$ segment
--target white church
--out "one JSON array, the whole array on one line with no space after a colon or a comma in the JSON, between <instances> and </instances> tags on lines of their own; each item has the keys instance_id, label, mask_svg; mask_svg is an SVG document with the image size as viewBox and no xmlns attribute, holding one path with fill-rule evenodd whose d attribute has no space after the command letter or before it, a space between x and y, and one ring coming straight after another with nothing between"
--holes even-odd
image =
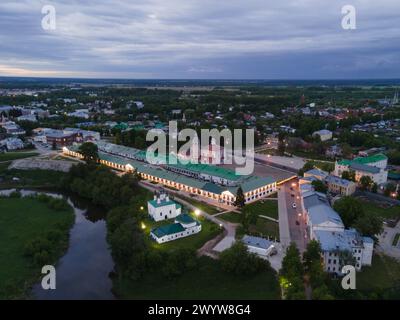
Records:
<instances>
[{"instance_id":1,"label":"white church","mask_svg":"<svg viewBox=\"0 0 400 320\"><path fill-rule=\"evenodd\" d=\"M159 221L163 220L172 219L176 217L181 214L182 206L178 204L171 200L167 194L162 192L154 195L154 199L149 201L148 202L148 212L151 217L154 221Z\"/></svg>"}]
</instances>

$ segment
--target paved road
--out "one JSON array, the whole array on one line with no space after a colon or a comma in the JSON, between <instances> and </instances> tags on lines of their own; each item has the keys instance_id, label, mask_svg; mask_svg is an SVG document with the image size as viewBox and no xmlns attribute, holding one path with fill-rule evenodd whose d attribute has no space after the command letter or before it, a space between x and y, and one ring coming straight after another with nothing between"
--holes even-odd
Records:
<instances>
[{"instance_id":1,"label":"paved road","mask_svg":"<svg viewBox=\"0 0 400 320\"><path fill-rule=\"evenodd\" d=\"M236 230L237 224L231 223L220 219L201 210L195 206L183 199L179 197L179 193L168 189L168 192L174 195L174 199L192 210L199 210L201 215L205 217L207 220L211 221L216 224L225 229L225 237L220 241L216 245L213 249L214 251L221 252L231 247L235 241ZM143 187L151 191L159 190L161 186L152 184L145 181L140 181L139 184Z\"/></svg>"},{"instance_id":2,"label":"paved road","mask_svg":"<svg viewBox=\"0 0 400 320\"><path fill-rule=\"evenodd\" d=\"M279 200L279 209L280 231L281 233L281 227L285 238L285 245L289 241L295 242L300 252L305 251L308 241L307 228L304 214L301 211L301 205L298 184L298 179L292 180L285 183L280 186L280 190L278 194ZM296 208L293 208L293 203L296 203ZM289 237L285 236L288 231ZM282 241L282 234L281 236L281 243Z\"/></svg>"}]
</instances>

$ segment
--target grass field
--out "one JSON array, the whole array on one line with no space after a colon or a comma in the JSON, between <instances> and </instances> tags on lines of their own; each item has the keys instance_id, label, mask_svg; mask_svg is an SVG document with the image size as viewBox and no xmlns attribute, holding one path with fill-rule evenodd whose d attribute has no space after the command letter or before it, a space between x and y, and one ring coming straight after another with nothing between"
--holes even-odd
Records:
<instances>
[{"instance_id":1,"label":"grass field","mask_svg":"<svg viewBox=\"0 0 400 320\"><path fill-rule=\"evenodd\" d=\"M374 254L371 267L363 267L362 272L357 273L356 283L357 289L364 290L372 290L376 288L381 289L385 289L390 288L400 281L400 262L399 262L392 258L387 256Z\"/></svg>"},{"instance_id":2,"label":"grass field","mask_svg":"<svg viewBox=\"0 0 400 320\"><path fill-rule=\"evenodd\" d=\"M388 219L393 218L400 217L400 206L383 207L379 206L375 203L370 201L365 201L365 199L362 199L362 203L364 211L368 214L372 214L380 216L380 217Z\"/></svg>"},{"instance_id":3,"label":"grass field","mask_svg":"<svg viewBox=\"0 0 400 320\"><path fill-rule=\"evenodd\" d=\"M249 231L251 234L263 237L270 237L274 238L279 239L279 224L276 222L268 220L264 218L259 217L257 220L256 224L250 225L249 227Z\"/></svg>"},{"instance_id":4,"label":"grass field","mask_svg":"<svg viewBox=\"0 0 400 320\"><path fill-rule=\"evenodd\" d=\"M217 209L217 208L211 205L201 202L189 197L185 197L181 195L179 195L179 197L188 202L194 206L195 206L201 210L209 214L213 214L212 215L217 213L221 211Z\"/></svg>"},{"instance_id":5,"label":"grass field","mask_svg":"<svg viewBox=\"0 0 400 320\"><path fill-rule=\"evenodd\" d=\"M15 169L7 170L7 166L3 167L2 168L0 163L0 176L2 179L0 182L0 187L4 188L23 187L29 188L30 187L54 188L58 187L61 179L66 173L56 171L48 170L41 170L37 169L27 170L19 170ZM18 178L18 181L14 181L13 178Z\"/></svg>"},{"instance_id":6,"label":"grass field","mask_svg":"<svg viewBox=\"0 0 400 320\"><path fill-rule=\"evenodd\" d=\"M4 153L0 154L0 162L6 161L10 161L20 159L36 156L40 153L34 152L6 152L8 153Z\"/></svg>"},{"instance_id":7,"label":"grass field","mask_svg":"<svg viewBox=\"0 0 400 320\"><path fill-rule=\"evenodd\" d=\"M223 231L217 224L211 222L200 216L201 217L194 217L201 222L202 226L202 230L198 233L194 235L176 240L167 243L159 244L148 236L149 242L153 248L164 250L172 250L178 248L185 248L198 249L204 245L208 241L215 237ZM146 235L149 235L152 228L167 224L173 223L173 220L164 221L160 222L155 222L149 219L145 223L146 227L145 231Z\"/></svg>"},{"instance_id":8,"label":"grass field","mask_svg":"<svg viewBox=\"0 0 400 320\"><path fill-rule=\"evenodd\" d=\"M278 219L278 202L275 200L261 200L254 203L246 205L245 206L242 210L245 212L251 212L252 214L269 216L270 217L276 219Z\"/></svg>"},{"instance_id":9,"label":"grass field","mask_svg":"<svg viewBox=\"0 0 400 320\"><path fill-rule=\"evenodd\" d=\"M226 221L234 223L241 223L242 218L241 217L241 213L235 212L231 211L233 212L227 212L218 216L218 218L220 218Z\"/></svg>"},{"instance_id":10,"label":"grass field","mask_svg":"<svg viewBox=\"0 0 400 320\"><path fill-rule=\"evenodd\" d=\"M228 299L280 299L280 291L278 281L275 273L271 270L252 276L244 275L240 277L228 274L221 269L219 262L207 257L198 258L198 265L194 270L187 272L182 276L175 279L167 279L159 273L155 274L149 274L139 281L131 281L124 279L120 282L114 280L114 288L118 297L125 299Z\"/></svg>"},{"instance_id":11,"label":"grass field","mask_svg":"<svg viewBox=\"0 0 400 320\"><path fill-rule=\"evenodd\" d=\"M32 266L30 260L23 255L25 246L28 241L32 239L43 235L55 228L56 224L71 225L74 217L72 209L64 211L56 211L49 209L46 204L35 199L27 198L0 198L0 271L0 299L23 297L27 288L41 275L40 268ZM55 261L49 261L51 264Z\"/></svg>"}]
</instances>

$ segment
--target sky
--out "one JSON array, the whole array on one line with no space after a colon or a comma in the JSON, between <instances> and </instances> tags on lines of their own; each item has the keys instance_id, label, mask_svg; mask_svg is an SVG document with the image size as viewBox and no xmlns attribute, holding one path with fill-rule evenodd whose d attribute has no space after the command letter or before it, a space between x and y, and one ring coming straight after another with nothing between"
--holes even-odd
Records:
<instances>
[{"instance_id":1,"label":"sky","mask_svg":"<svg viewBox=\"0 0 400 320\"><path fill-rule=\"evenodd\" d=\"M349 79L372 78L400 78L400 0L228 0L57 0L53 1L37 0L0 0L0 76L147 79ZM56 23L54 31L42 28L42 7L51 4L55 10ZM355 7L356 29L343 29L342 24L342 8L345 4Z\"/></svg>"}]
</instances>

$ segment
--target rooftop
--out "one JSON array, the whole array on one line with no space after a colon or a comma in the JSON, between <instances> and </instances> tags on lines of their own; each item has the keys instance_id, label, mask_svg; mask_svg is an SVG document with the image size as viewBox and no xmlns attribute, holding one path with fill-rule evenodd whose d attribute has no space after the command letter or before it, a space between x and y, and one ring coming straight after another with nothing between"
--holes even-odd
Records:
<instances>
[{"instance_id":1,"label":"rooftop","mask_svg":"<svg viewBox=\"0 0 400 320\"><path fill-rule=\"evenodd\" d=\"M266 239L259 237L244 235L243 239L242 237L242 242L245 244L249 246L255 247L263 249L267 249L271 247L273 244L274 243Z\"/></svg>"},{"instance_id":2,"label":"rooftop","mask_svg":"<svg viewBox=\"0 0 400 320\"><path fill-rule=\"evenodd\" d=\"M173 223L175 224L170 224L158 227L151 230L151 234L152 232L156 237L160 238L164 236L174 234L185 231L185 228L179 223Z\"/></svg>"}]
</instances>

